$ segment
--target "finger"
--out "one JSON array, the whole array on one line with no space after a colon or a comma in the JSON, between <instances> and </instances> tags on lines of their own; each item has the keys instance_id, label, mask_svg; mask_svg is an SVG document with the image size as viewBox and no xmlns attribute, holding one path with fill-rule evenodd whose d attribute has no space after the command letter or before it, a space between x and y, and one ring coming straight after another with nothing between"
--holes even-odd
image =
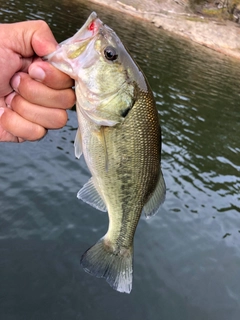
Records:
<instances>
[{"instance_id":1,"label":"finger","mask_svg":"<svg viewBox=\"0 0 240 320\"><path fill-rule=\"evenodd\" d=\"M27 58L33 56L35 52L39 56L43 56L52 52L56 49L57 43L47 23L41 20L35 20L33 21L27 21L10 24L5 24L1 25L2 30L8 34L9 34L9 30L14 33L15 30L17 30L19 36L15 37L15 41L12 41L12 50L19 53L22 56Z\"/></svg>"},{"instance_id":2,"label":"finger","mask_svg":"<svg viewBox=\"0 0 240 320\"><path fill-rule=\"evenodd\" d=\"M1 123L1 117L4 112L6 108L1 106L3 105L1 103L0 110L0 141L3 142L18 142L18 139L14 136L2 128Z\"/></svg>"},{"instance_id":3,"label":"finger","mask_svg":"<svg viewBox=\"0 0 240 320\"><path fill-rule=\"evenodd\" d=\"M1 120L0 123L0 142L22 142L25 140L19 139L11 134L11 133L8 132L1 127Z\"/></svg>"},{"instance_id":4,"label":"finger","mask_svg":"<svg viewBox=\"0 0 240 320\"><path fill-rule=\"evenodd\" d=\"M4 97L0 97L0 107L1 109L5 107L6 107L6 103Z\"/></svg>"},{"instance_id":5,"label":"finger","mask_svg":"<svg viewBox=\"0 0 240 320\"><path fill-rule=\"evenodd\" d=\"M32 39L32 46L36 54L41 57L46 55L56 50L56 48L58 44L51 31L48 25L45 21L37 20L39 21L34 21L36 24L36 31L32 36L31 41Z\"/></svg>"},{"instance_id":6,"label":"finger","mask_svg":"<svg viewBox=\"0 0 240 320\"><path fill-rule=\"evenodd\" d=\"M75 95L73 90L71 89L56 90L48 87L42 83L32 79L29 75L25 73L19 72L12 78L11 83L12 88L22 96L26 100L34 104L40 105L40 106L56 108L63 109L68 109L72 107L75 103Z\"/></svg>"},{"instance_id":7,"label":"finger","mask_svg":"<svg viewBox=\"0 0 240 320\"><path fill-rule=\"evenodd\" d=\"M37 80L54 89L65 89L70 88L74 86L74 81L67 75L60 71L54 67L49 63L41 60L35 60L30 66L28 70L29 75L34 79Z\"/></svg>"},{"instance_id":8,"label":"finger","mask_svg":"<svg viewBox=\"0 0 240 320\"><path fill-rule=\"evenodd\" d=\"M12 110L8 108L5 108L4 112L2 115L0 120L0 124L2 128L2 130L8 133L8 138L10 137L14 137L18 138L18 141L22 141L27 140L32 141L41 139L45 134L46 134L47 130L41 126L31 122L23 118L18 114Z\"/></svg>"},{"instance_id":9,"label":"finger","mask_svg":"<svg viewBox=\"0 0 240 320\"><path fill-rule=\"evenodd\" d=\"M39 106L31 103L22 98L20 95L16 94L12 99L11 104L11 108L23 118L31 122L39 125L45 128L50 129L58 129L63 127L66 123L68 119L68 116L66 111L62 109L50 108Z\"/></svg>"}]
</instances>

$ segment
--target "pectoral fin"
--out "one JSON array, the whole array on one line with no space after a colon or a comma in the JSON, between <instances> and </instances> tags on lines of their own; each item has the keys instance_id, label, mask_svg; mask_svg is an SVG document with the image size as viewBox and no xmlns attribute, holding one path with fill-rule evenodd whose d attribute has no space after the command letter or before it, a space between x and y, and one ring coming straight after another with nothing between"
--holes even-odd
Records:
<instances>
[{"instance_id":1,"label":"pectoral fin","mask_svg":"<svg viewBox=\"0 0 240 320\"><path fill-rule=\"evenodd\" d=\"M80 129L78 128L75 138L74 144L75 152L75 157L79 159L81 157L82 151L82 142Z\"/></svg>"},{"instance_id":2,"label":"pectoral fin","mask_svg":"<svg viewBox=\"0 0 240 320\"><path fill-rule=\"evenodd\" d=\"M160 173L159 180L155 189L152 195L146 204L143 209L143 211L145 214L146 218L149 218L155 214L156 214L157 211L160 205L164 202L166 193L166 187L165 183L161 169L160 168Z\"/></svg>"},{"instance_id":3,"label":"pectoral fin","mask_svg":"<svg viewBox=\"0 0 240 320\"><path fill-rule=\"evenodd\" d=\"M89 179L89 180L77 194L77 198L80 199L85 202L97 209L101 211L106 212L107 210L106 206L103 200L96 189L92 178Z\"/></svg>"}]
</instances>

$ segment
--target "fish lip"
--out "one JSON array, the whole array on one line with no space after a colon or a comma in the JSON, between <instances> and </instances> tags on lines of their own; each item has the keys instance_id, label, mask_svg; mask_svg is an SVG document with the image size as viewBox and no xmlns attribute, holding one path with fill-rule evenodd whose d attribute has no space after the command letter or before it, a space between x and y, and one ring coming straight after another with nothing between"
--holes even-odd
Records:
<instances>
[{"instance_id":1,"label":"fish lip","mask_svg":"<svg viewBox=\"0 0 240 320\"><path fill-rule=\"evenodd\" d=\"M92 12L90 16L89 16L87 20L84 24L75 35L71 38L73 41L80 42L85 41L89 39L91 39L98 33L100 28L103 26L103 22L99 19L96 13L97 12ZM82 36L84 36L84 33L87 33L87 36L86 36L82 38ZM62 44L63 44L69 40L65 40L67 41L62 42Z\"/></svg>"}]
</instances>

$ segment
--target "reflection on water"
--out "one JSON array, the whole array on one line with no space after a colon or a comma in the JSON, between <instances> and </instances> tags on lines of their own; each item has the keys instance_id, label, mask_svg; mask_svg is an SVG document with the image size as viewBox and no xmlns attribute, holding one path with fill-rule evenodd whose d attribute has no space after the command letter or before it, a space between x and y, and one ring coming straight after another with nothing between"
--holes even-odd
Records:
<instances>
[{"instance_id":1,"label":"reflection on water","mask_svg":"<svg viewBox=\"0 0 240 320\"><path fill-rule=\"evenodd\" d=\"M107 216L76 199L76 192L90 176L83 160L75 160L73 152L73 142L77 126L75 110L69 112L69 122L62 130L50 132L45 139L37 143L26 143L19 145L1 144L0 197L0 270L1 278L0 301L0 319L91 319L95 317L110 319L195 319L238 319L240 308L240 289L239 276L240 254L240 194L240 144L239 140L240 124L239 100L240 86L240 63L184 41L176 39L146 23L89 3L65 1L41 1L37 3L16 1L0 2L1 22L11 22L29 19L44 19L49 23L58 41L68 38L83 24L91 11L96 10L102 20L111 26L118 34L144 71L154 92L162 126L163 140L162 166L167 186L167 199L157 216L147 221L142 217L135 238L135 268L134 289L130 296L122 295L112 291L105 282L87 275L79 266L79 256L107 230Z\"/></svg>"}]
</instances>

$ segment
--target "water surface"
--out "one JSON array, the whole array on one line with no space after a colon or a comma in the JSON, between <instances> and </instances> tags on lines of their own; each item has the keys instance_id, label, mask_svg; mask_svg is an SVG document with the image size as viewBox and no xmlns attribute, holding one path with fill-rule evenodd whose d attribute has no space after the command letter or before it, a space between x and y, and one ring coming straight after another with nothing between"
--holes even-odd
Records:
<instances>
[{"instance_id":1,"label":"water surface","mask_svg":"<svg viewBox=\"0 0 240 320\"><path fill-rule=\"evenodd\" d=\"M69 121L63 129L49 132L43 140L33 143L15 144L1 143L0 170L0 318L6 320L51 319L104 319L197 320L207 319L214 320L239 319L240 307L240 168L240 144L239 140L240 124L239 100L240 92L240 63L234 60L183 40L173 37L152 25L89 3L69 1L40 1L35 4L30 1L0 1L1 22L12 22L30 19L43 19L48 22L58 41L68 38L83 24L92 10L97 11L101 19L116 31L145 73L154 92L159 112L163 137L162 167L167 186L167 199L157 215L149 220L141 219L135 237L135 273L132 293L128 295L114 292L104 280L92 277L84 272L79 265L80 255L107 231L107 216L75 198L77 191L90 177L83 159L74 159L73 142L77 127L76 114L74 110L69 111Z\"/></svg>"}]
</instances>

